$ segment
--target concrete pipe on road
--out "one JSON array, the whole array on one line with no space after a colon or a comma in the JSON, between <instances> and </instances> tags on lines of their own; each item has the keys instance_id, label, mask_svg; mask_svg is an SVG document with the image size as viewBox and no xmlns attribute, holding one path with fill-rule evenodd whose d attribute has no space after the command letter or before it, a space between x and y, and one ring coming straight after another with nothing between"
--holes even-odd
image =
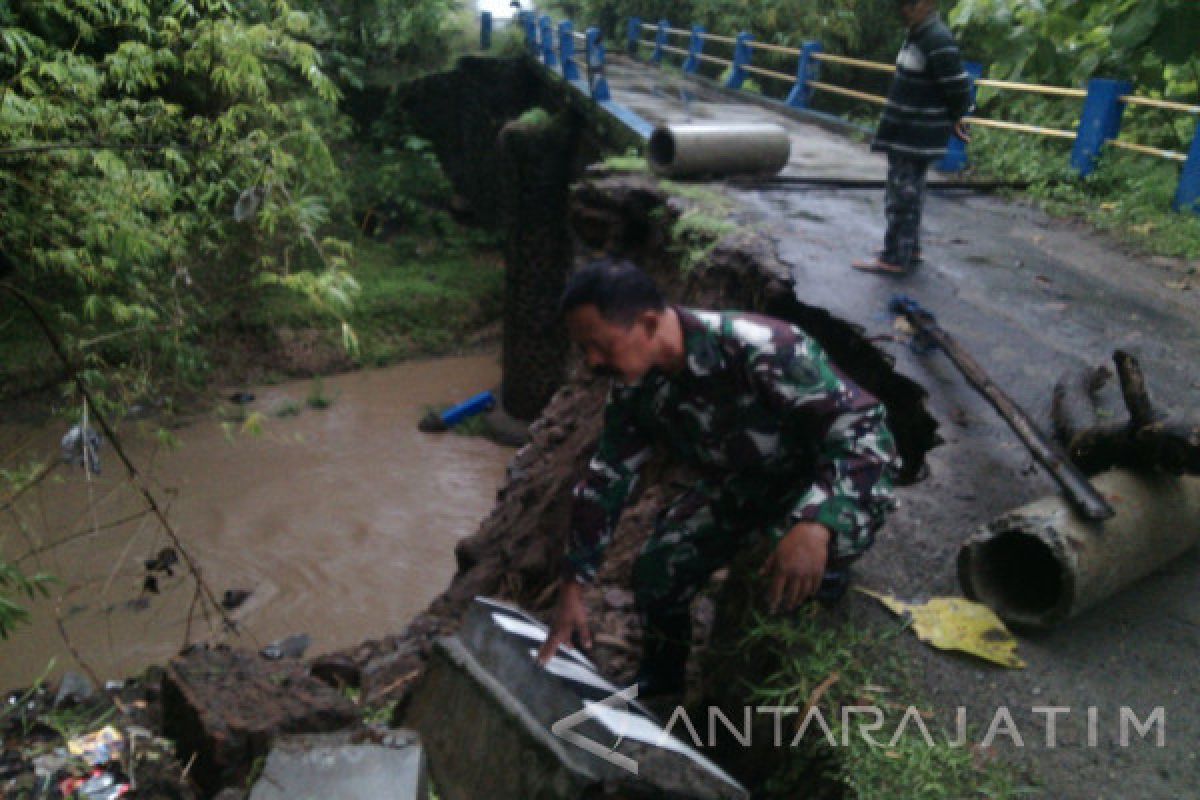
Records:
<instances>
[{"instance_id":1,"label":"concrete pipe on road","mask_svg":"<svg viewBox=\"0 0 1200 800\"><path fill-rule=\"evenodd\" d=\"M790 153L790 140L784 127L771 124L737 124L733 125L671 125L657 128L650 138L647 151L649 164L655 173L669 177L749 175L775 175L787 165Z\"/></svg>"},{"instance_id":2,"label":"concrete pipe on road","mask_svg":"<svg viewBox=\"0 0 1200 800\"><path fill-rule=\"evenodd\" d=\"M958 575L966 596L990 606L1000 617L1017 626L1047 629L1076 615L1187 551L1200 540L1200 478L1137 474L1118 469L1094 477L1092 483L1117 511L1114 517L1100 522L1084 519L1060 496L1043 498L991 522L963 544L958 557Z\"/></svg>"}]
</instances>

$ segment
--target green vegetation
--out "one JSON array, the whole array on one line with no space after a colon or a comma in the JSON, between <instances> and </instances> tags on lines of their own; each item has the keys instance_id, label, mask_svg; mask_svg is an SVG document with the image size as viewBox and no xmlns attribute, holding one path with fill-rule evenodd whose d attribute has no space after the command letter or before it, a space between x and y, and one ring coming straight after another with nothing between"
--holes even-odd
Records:
<instances>
[{"instance_id":1,"label":"green vegetation","mask_svg":"<svg viewBox=\"0 0 1200 800\"><path fill-rule=\"evenodd\" d=\"M53 576L41 572L26 574L18 564L0 557L0 640L8 639L15 627L28 622L29 614L22 602L48 596L50 588L55 582ZM49 475L52 467L31 463L17 469L0 469L0 513L9 513L15 501L25 492ZM0 536L0 554L4 553L4 541Z\"/></svg>"},{"instance_id":2,"label":"green vegetation","mask_svg":"<svg viewBox=\"0 0 1200 800\"><path fill-rule=\"evenodd\" d=\"M427 143L409 134L400 116L382 114L380 88L444 65L478 36L471 15L452 0L362 0L342 5L320 0L0 0L0 307L0 396L58 385L69 370L78 373L112 419L136 403L168 406L202 388L217 366L236 373L246 355L233 342L261 348L282 342L278 332L289 327L362 363L380 364L419 352L447 349L469 328L498 314L500 273L494 238L464 229L449 216L451 192ZM46 575L29 576L0 559L0 638L26 618L21 600L46 591ZM240 412L225 425L228 434L261 432L263 415ZM0 475L5 504L20 491L22 476ZM38 319L63 346L69 365L60 363ZM80 408L78 389L65 382L65 408ZM309 404L329 401L318 391Z\"/></svg>"},{"instance_id":3,"label":"green vegetation","mask_svg":"<svg viewBox=\"0 0 1200 800\"><path fill-rule=\"evenodd\" d=\"M733 206L729 199L716 191L699 186L683 184L668 180L662 180L658 184L674 197L684 201L685 206L670 230L672 244L679 257L680 270L685 274L705 260L722 238L737 231L738 226L728 219Z\"/></svg>"},{"instance_id":4,"label":"green vegetation","mask_svg":"<svg viewBox=\"0 0 1200 800\"><path fill-rule=\"evenodd\" d=\"M524 112L517 118L516 123L527 127L544 127L550 124L552 118L550 113L546 109L539 107L534 107Z\"/></svg>"},{"instance_id":5,"label":"green vegetation","mask_svg":"<svg viewBox=\"0 0 1200 800\"><path fill-rule=\"evenodd\" d=\"M605 159L603 163L604 167L615 172L640 173L644 173L649 171L649 167L646 159L635 152L631 152L620 156L611 156Z\"/></svg>"},{"instance_id":6,"label":"green vegetation","mask_svg":"<svg viewBox=\"0 0 1200 800\"><path fill-rule=\"evenodd\" d=\"M39 596L46 596L53 581L51 576L41 573L27 575L15 564L0 559L0 640L9 638L15 626L28 621L28 611L19 602L21 598L33 599Z\"/></svg>"},{"instance_id":7,"label":"green vegetation","mask_svg":"<svg viewBox=\"0 0 1200 800\"><path fill-rule=\"evenodd\" d=\"M271 412L276 418L285 418L299 415L302 409L301 404L295 401L289 400L282 403Z\"/></svg>"},{"instance_id":8,"label":"green vegetation","mask_svg":"<svg viewBox=\"0 0 1200 800\"><path fill-rule=\"evenodd\" d=\"M965 53L989 65L988 77L1078 87L1094 76L1130 79L1138 95L1195 103L1200 102L1200 62L1191 33L1200 27L1200 6L1180 0L1112 1L1081 4L1064 0L1050 0L1035 7L1015 0L959 0L948 17L962 37ZM1114 231L1152 252L1193 257L1200 253L1200 216L1169 211L1179 177L1178 163L1109 148L1092 177L1082 181L1066 168L1070 145L1054 140L995 131L978 131L970 150L977 171L988 175L1026 178L1034 183L1030 193L1054 213L1081 216L1100 227ZM980 115L1072 130L1078 125L1081 102L1059 98L1027 97L985 88L979 91ZM1124 115L1121 138L1157 148L1186 152L1197 130L1194 116L1131 106Z\"/></svg>"},{"instance_id":9,"label":"green vegetation","mask_svg":"<svg viewBox=\"0 0 1200 800\"><path fill-rule=\"evenodd\" d=\"M834 754L817 722L810 723L793 764L770 778L768 796L786 798L801 796L813 786L812 763L825 764L830 774L822 776L841 784L856 800L957 800L974 797L996 800L1023 795L1010 769L965 744L951 745L957 733L943 728L931 715L908 665L897 654L904 625L878 627L859 623L834 623L822 609L813 605L806 613L758 619L737 649L743 651L765 647L786 655L778 671L754 691L753 702L774 706L817 709L839 747ZM882 727L869 733L875 744L861 737L857 717L842 718L843 707L870 706L887 709ZM931 747L914 720L903 721L909 706L925 712L921 720L932 741ZM842 730L845 721L850 721L850 731Z\"/></svg>"},{"instance_id":10,"label":"green vegetation","mask_svg":"<svg viewBox=\"0 0 1200 800\"><path fill-rule=\"evenodd\" d=\"M199 388L213 367L213 344L223 332L253 325L283 310L337 331L348 352L359 344L352 315L360 290L357 247L382 233L422 240L461 232L422 210L430 197L449 193L428 145L400 130L376 130L343 114L340 105L375 86L442 66L465 40L468 23L451 0L364 0L344 8L316 0L289 3L143 0L0 2L0 205L7 215L0 236L0 339L6 388L55 378L54 361L43 336L14 295L34 298L95 393L119 407L153 394ZM370 181L354 180L357 164L371 168Z\"/></svg>"}]
</instances>

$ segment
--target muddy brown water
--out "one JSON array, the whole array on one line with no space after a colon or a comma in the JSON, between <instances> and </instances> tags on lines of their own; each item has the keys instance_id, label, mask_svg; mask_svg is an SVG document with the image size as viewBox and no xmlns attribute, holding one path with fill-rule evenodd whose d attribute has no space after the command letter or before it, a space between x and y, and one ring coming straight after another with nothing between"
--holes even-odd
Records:
<instances>
[{"instance_id":1,"label":"muddy brown water","mask_svg":"<svg viewBox=\"0 0 1200 800\"><path fill-rule=\"evenodd\" d=\"M428 405L460 400L497 384L500 370L495 354L428 361L326 378L322 388L333 404L323 412L306 406L311 381L252 389L257 398L246 410L261 413L261 432L252 436L237 422L209 414L173 432L181 446L170 450L159 442L152 423L124 423L121 434L127 448L219 599L226 589L251 589L252 595L233 615L243 629L235 643L255 647L298 631L313 637L309 655L395 632L442 590L455 570L453 548L458 539L473 532L490 509L512 451L477 437L418 433L416 425ZM55 624L56 608L71 642L102 680L122 677L169 658L183 643L195 583L176 567L173 576L157 573L159 594L144 594L145 562L169 543L160 525L141 512L144 506L109 446L102 447L102 473L89 481L81 468L63 466L0 517L0 549L10 559L37 547L56 546L21 562L27 572L42 569L59 577L52 599L35 604L33 622L0 644L0 688L28 685L55 659L55 673L76 666ZM38 428L7 426L0 428L0 469L57 456L64 423ZM202 616L193 613L193 639L209 630ZM293 415L276 415L290 406L300 411Z\"/></svg>"}]
</instances>

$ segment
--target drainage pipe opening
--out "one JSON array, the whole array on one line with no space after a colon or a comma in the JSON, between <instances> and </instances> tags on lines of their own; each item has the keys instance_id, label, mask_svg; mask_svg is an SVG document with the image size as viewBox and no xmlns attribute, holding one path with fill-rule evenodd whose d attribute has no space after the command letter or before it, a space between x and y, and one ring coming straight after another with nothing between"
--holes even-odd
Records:
<instances>
[{"instance_id":1,"label":"drainage pipe opening","mask_svg":"<svg viewBox=\"0 0 1200 800\"><path fill-rule=\"evenodd\" d=\"M996 610L1001 617L1014 620L1042 620L1070 602L1069 577L1066 569L1046 542L1025 532L1009 531L983 542L966 556L968 562L965 566L971 590L977 600Z\"/></svg>"}]
</instances>

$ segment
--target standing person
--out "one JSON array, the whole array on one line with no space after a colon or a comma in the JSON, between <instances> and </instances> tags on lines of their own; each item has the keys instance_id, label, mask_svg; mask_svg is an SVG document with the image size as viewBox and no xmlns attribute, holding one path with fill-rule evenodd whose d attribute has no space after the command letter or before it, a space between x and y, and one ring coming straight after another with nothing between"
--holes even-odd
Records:
<instances>
[{"instance_id":1,"label":"standing person","mask_svg":"<svg viewBox=\"0 0 1200 800\"><path fill-rule=\"evenodd\" d=\"M966 142L970 138L962 118L970 112L970 79L963 68L957 43L937 12L938 0L896 0L899 13L909 30L897 59L895 74L871 149L887 153L888 167L885 194L886 231L883 251L873 260L853 263L855 269L894 275L907 275L920 259L919 228L926 191L926 173L930 164L944 156L951 133Z\"/></svg>"},{"instance_id":2,"label":"standing person","mask_svg":"<svg viewBox=\"0 0 1200 800\"><path fill-rule=\"evenodd\" d=\"M577 485L555 619L539 658L544 664L561 644L576 638L586 648L591 641L581 588L594 580L639 469L656 445L703 476L661 513L633 568L633 588L644 625L644 652L637 679L640 695L675 693L682 688L691 634L689 603L709 576L762 535L774 544L763 566L771 608L790 609L811 596L832 602L844 593L848 580L847 565L870 547L891 500L891 479L897 456L882 404L843 375L813 340L792 324L756 314L694 310L666 304L651 278L628 261L601 260L588 265L570 276L560 304L570 334L593 371L615 377L605 409L603 432L584 479Z\"/></svg>"}]
</instances>

